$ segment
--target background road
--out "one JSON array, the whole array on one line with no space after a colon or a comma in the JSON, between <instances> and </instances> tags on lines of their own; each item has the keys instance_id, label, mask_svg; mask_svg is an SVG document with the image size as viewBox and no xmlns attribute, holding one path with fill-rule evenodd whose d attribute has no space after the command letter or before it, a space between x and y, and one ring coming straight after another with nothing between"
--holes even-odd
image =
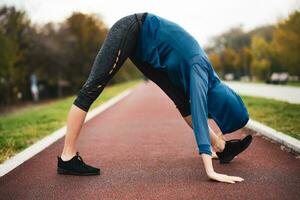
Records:
<instances>
[{"instance_id":1,"label":"background road","mask_svg":"<svg viewBox=\"0 0 300 200\"><path fill-rule=\"evenodd\" d=\"M227 84L236 91L240 94L243 95L255 96L268 98L290 102L288 103L300 104L300 87L290 86L274 85L258 83L250 83L236 82L232 81L234 82L224 82Z\"/></svg>"},{"instance_id":2,"label":"background road","mask_svg":"<svg viewBox=\"0 0 300 200\"><path fill-rule=\"evenodd\" d=\"M280 149L279 145L270 142L254 134L254 140L250 147L230 164L221 165L215 160L214 165L217 172L240 176L246 180L242 183L230 184L213 182L208 180L205 174L201 159L197 153L193 132L181 117L175 106L161 90L151 82L139 86L127 97L112 107L97 116L85 124L77 146L85 162L101 168L103 173L99 176L87 177L65 176L56 174L57 155L60 155L63 145L63 139L61 139L8 174L0 178L0 199L115 199L161 199L165 200L172 199L288 199L297 199L300 195L300 160L293 155ZM231 138L238 138L250 133L247 129L230 135Z\"/></svg>"}]
</instances>

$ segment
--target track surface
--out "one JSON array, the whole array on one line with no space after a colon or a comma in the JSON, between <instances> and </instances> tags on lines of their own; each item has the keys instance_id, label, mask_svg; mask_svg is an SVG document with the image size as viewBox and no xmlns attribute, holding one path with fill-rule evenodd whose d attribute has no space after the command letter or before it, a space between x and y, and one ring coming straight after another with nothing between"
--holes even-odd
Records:
<instances>
[{"instance_id":1,"label":"track surface","mask_svg":"<svg viewBox=\"0 0 300 200\"><path fill-rule=\"evenodd\" d=\"M100 176L87 177L65 176L56 174L57 155L60 155L63 145L63 139L61 139L0 179L0 199L115 199L161 199L165 200L172 199L265 199L299 199L300 193L300 160L293 155L281 150L279 145L270 142L254 134L254 140L250 147L230 164L220 165L215 159L214 166L216 171L223 173L240 176L246 180L242 183L230 184L213 182L208 180L205 174L201 159L197 154L196 145L192 130L187 126L172 102L168 98L158 87L151 82L139 86L126 98L86 123L80 136L77 145L79 151L85 162L101 168L102 172ZM239 138L250 132L246 130L230 134L230 138Z\"/></svg>"}]
</instances>

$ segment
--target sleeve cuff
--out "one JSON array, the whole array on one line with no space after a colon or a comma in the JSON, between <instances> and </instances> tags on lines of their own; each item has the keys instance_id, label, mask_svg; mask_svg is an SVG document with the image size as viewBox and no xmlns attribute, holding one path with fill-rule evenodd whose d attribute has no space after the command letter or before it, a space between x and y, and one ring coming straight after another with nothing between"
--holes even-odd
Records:
<instances>
[{"instance_id":1,"label":"sleeve cuff","mask_svg":"<svg viewBox=\"0 0 300 200\"><path fill-rule=\"evenodd\" d=\"M199 153L201 156L202 153L212 156L211 147L211 145L207 145L205 143L204 145L200 145L199 148Z\"/></svg>"}]
</instances>

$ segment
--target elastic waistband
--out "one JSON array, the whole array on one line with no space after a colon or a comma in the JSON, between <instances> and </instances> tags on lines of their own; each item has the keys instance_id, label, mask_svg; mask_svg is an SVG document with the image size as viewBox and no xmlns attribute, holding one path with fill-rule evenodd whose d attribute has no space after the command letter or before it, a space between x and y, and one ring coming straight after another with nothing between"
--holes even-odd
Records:
<instances>
[{"instance_id":1,"label":"elastic waistband","mask_svg":"<svg viewBox=\"0 0 300 200\"><path fill-rule=\"evenodd\" d=\"M147 12L143 12L145 13L135 13L136 16L139 21L144 22L145 18L147 14Z\"/></svg>"},{"instance_id":2,"label":"elastic waistband","mask_svg":"<svg viewBox=\"0 0 300 200\"><path fill-rule=\"evenodd\" d=\"M138 21L139 27L140 28L141 28L144 21L146 17L147 13L147 12L143 13L135 13L136 20Z\"/></svg>"}]
</instances>

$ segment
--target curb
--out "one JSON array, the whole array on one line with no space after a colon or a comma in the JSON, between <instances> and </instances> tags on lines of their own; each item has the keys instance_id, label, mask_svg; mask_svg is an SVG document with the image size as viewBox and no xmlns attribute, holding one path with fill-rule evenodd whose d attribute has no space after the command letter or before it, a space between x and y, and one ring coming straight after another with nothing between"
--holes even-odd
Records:
<instances>
[{"instance_id":1,"label":"curb","mask_svg":"<svg viewBox=\"0 0 300 200\"><path fill-rule=\"evenodd\" d=\"M64 126L51 134L45 137L39 141L23 150L7 160L3 162L5 163L0 164L0 177L6 174L23 163L31 158L64 136L66 132L66 126ZM86 122L115 104L127 96L131 93L133 89L141 85L142 84L138 84L138 85L128 89L120 93L116 96L92 110L87 114L85 121Z\"/></svg>"},{"instance_id":2,"label":"curb","mask_svg":"<svg viewBox=\"0 0 300 200\"><path fill-rule=\"evenodd\" d=\"M300 152L300 140L298 140L281 132L275 130L257 121L250 119L246 126L248 128L255 131L259 134L264 136L286 147L299 154Z\"/></svg>"}]
</instances>

